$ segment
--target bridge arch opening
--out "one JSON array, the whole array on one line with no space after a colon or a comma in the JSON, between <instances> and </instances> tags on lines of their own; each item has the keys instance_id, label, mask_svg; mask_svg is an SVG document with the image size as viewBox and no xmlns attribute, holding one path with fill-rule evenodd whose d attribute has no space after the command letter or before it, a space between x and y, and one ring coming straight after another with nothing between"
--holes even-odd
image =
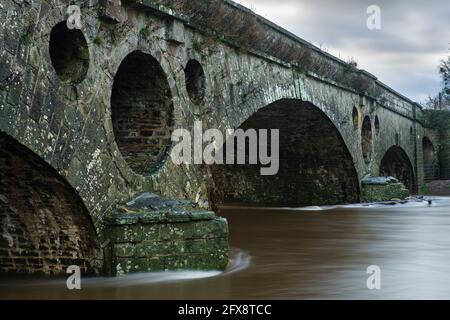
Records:
<instances>
[{"instance_id":1,"label":"bridge arch opening","mask_svg":"<svg viewBox=\"0 0 450 320\"><path fill-rule=\"evenodd\" d=\"M401 148L397 146L391 146L385 154L381 162L380 169L380 176L392 176L396 178L402 182L411 193L416 193L416 188L413 168L410 160L405 151Z\"/></svg>"},{"instance_id":2,"label":"bridge arch opening","mask_svg":"<svg viewBox=\"0 0 450 320\"><path fill-rule=\"evenodd\" d=\"M74 189L51 167L31 151L7 135L0 132L0 225L1 229L0 244L0 273L24 273L65 274L67 267L71 265L78 265L84 273L100 273L102 265L102 255L94 226L87 209Z\"/></svg>"},{"instance_id":3,"label":"bridge arch opening","mask_svg":"<svg viewBox=\"0 0 450 320\"><path fill-rule=\"evenodd\" d=\"M369 116L366 116L363 121L361 135L361 145L363 157L366 163L368 163L371 161L372 153L372 140L373 138L371 121Z\"/></svg>"},{"instance_id":4,"label":"bridge arch opening","mask_svg":"<svg viewBox=\"0 0 450 320\"><path fill-rule=\"evenodd\" d=\"M68 30L66 21L58 23L51 31L50 36L49 50L51 61L56 73L62 82L75 84L83 81L86 76L89 66L89 49L85 38L81 30L78 29Z\"/></svg>"},{"instance_id":5,"label":"bridge arch opening","mask_svg":"<svg viewBox=\"0 0 450 320\"><path fill-rule=\"evenodd\" d=\"M259 205L307 206L358 202L360 198L359 182L352 158L339 132L330 119L318 108L311 103L288 99L284 99L273 103L259 110L238 127L244 130L253 129L279 129L279 170L277 174L272 176L262 176L260 172L261 165L214 165L209 167L212 178L211 200L215 207L229 203ZM246 152L247 162L248 164L248 152Z\"/></svg>"},{"instance_id":6,"label":"bridge arch opening","mask_svg":"<svg viewBox=\"0 0 450 320\"><path fill-rule=\"evenodd\" d=\"M424 177L425 181L430 182L428 181L439 180L440 176L438 158L437 153L431 140L427 137L423 137L422 141L423 155Z\"/></svg>"},{"instance_id":7,"label":"bridge arch opening","mask_svg":"<svg viewBox=\"0 0 450 320\"><path fill-rule=\"evenodd\" d=\"M173 127L173 103L170 88L165 73L155 58L148 54L138 51L129 54L122 62L114 79L111 101L113 129L118 147L123 157L133 171L139 174L148 175L157 171L166 160L171 144L171 134Z\"/></svg>"}]
</instances>

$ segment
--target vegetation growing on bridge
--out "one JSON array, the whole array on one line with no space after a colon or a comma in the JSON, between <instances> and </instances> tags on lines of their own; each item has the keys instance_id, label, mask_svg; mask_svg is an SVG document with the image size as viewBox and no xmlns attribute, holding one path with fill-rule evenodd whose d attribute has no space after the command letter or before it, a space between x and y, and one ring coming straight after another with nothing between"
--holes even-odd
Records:
<instances>
[{"instance_id":1,"label":"vegetation growing on bridge","mask_svg":"<svg viewBox=\"0 0 450 320\"><path fill-rule=\"evenodd\" d=\"M442 88L436 96L432 97L428 97L428 99L425 103L425 107L428 108L438 110L450 110L450 55L445 59L441 60L439 67L439 72L442 82Z\"/></svg>"},{"instance_id":2,"label":"vegetation growing on bridge","mask_svg":"<svg viewBox=\"0 0 450 320\"><path fill-rule=\"evenodd\" d=\"M423 122L424 126L433 129L437 130L439 133L443 133L445 131L450 129L450 110L427 110L425 109L423 113Z\"/></svg>"},{"instance_id":3,"label":"vegetation growing on bridge","mask_svg":"<svg viewBox=\"0 0 450 320\"><path fill-rule=\"evenodd\" d=\"M450 179L450 169L449 165L450 161L450 154L449 150L450 144L450 110L424 110L423 115L423 126L437 131L440 142L437 151L437 157L439 161L441 173L441 179Z\"/></svg>"},{"instance_id":4,"label":"vegetation growing on bridge","mask_svg":"<svg viewBox=\"0 0 450 320\"><path fill-rule=\"evenodd\" d=\"M280 30L269 22L245 9L240 10L236 9L237 5L223 0L211 0L207 1L199 0L184 1L180 0L151 0L156 4L162 5L182 14L193 24L198 26L200 30L207 30L210 35L218 40L227 40L238 46L267 53L276 58L292 64L304 72L310 72L350 88L362 94L367 94L375 98L381 95L382 89L376 84L376 78L357 68L357 64L352 61L347 63L332 56L284 31Z\"/></svg>"}]
</instances>

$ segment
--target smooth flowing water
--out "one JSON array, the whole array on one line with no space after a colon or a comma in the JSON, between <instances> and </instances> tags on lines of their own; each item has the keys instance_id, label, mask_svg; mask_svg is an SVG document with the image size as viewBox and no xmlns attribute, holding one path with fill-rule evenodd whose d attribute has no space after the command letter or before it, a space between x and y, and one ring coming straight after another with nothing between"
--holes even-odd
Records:
<instances>
[{"instance_id":1,"label":"smooth flowing water","mask_svg":"<svg viewBox=\"0 0 450 320\"><path fill-rule=\"evenodd\" d=\"M82 278L82 290L68 291L64 279L0 278L0 298L125 299L387 299L450 298L450 198L434 197L431 206L426 202L412 202L398 205L317 207L294 209L283 208L269 209L222 207L220 214L228 218L230 229L230 241L233 248L229 268L224 272L176 272L139 274L116 278ZM372 265L380 266L381 272L381 290L368 290L366 283L368 278L367 267Z\"/></svg>"}]
</instances>

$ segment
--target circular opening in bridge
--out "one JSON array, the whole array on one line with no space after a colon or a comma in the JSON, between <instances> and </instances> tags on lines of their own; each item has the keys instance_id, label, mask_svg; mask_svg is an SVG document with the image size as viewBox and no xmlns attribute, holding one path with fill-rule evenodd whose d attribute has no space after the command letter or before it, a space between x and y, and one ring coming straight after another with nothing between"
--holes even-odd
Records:
<instances>
[{"instance_id":1,"label":"circular opening in bridge","mask_svg":"<svg viewBox=\"0 0 450 320\"><path fill-rule=\"evenodd\" d=\"M395 144L398 145L400 144L400 137L399 133L395 133L395 138L394 136L395 142Z\"/></svg>"},{"instance_id":2,"label":"circular opening in bridge","mask_svg":"<svg viewBox=\"0 0 450 320\"><path fill-rule=\"evenodd\" d=\"M258 110L238 127L248 136L241 135L234 143L235 156L234 164L220 165L213 165L209 167L213 177L210 196L211 203L216 207L222 203L246 203L256 206L303 206L327 204L350 203L359 202L359 183L352 157L340 133L330 118L317 107L310 103L292 99L282 99ZM272 160L270 165L258 163L250 164L250 154L258 154L257 147L261 141L267 141L266 150ZM245 155L245 164L237 164L238 141L245 141ZM270 167L273 171L269 174L262 175L261 169ZM273 138L274 130L279 130L279 139ZM279 154L271 153L273 143L275 143L274 150L279 150ZM265 135L264 139L257 141L261 134ZM221 151L225 152L229 139Z\"/></svg>"},{"instance_id":3,"label":"circular opening in bridge","mask_svg":"<svg viewBox=\"0 0 450 320\"><path fill-rule=\"evenodd\" d=\"M424 137L422 140L423 155L424 177L425 181L439 180L440 176L440 171L437 154L433 144L428 137Z\"/></svg>"},{"instance_id":4,"label":"circular opening in bridge","mask_svg":"<svg viewBox=\"0 0 450 320\"><path fill-rule=\"evenodd\" d=\"M376 116L375 121L375 131L377 135L380 133L380 124L378 116Z\"/></svg>"},{"instance_id":5,"label":"circular opening in bridge","mask_svg":"<svg viewBox=\"0 0 450 320\"><path fill-rule=\"evenodd\" d=\"M380 176L392 176L400 180L412 194L415 192L414 173L412 165L410 160L405 151L401 148L397 146L392 146L386 153L383 158L381 162L380 169Z\"/></svg>"},{"instance_id":6,"label":"circular opening in bridge","mask_svg":"<svg viewBox=\"0 0 450 320\"><path fill-rule=\"evenodd\" d=\"M166 158L170 148L173 123L173 104L168 82L163 70L155 58L150 55L139 51L135 51L127 56L122 62L114 79L111 104L112 110L112 120L115 137L118 147L127 163L136 173L146 175L151 174L158 170Z\"/></svg>"},{"instance_id":7,"label":"circular opening in bridge","mask_svg":"<svg viewBox=\"0 0 450 320\"><path fill-rule=\"evenodd\" d=\"M26 273L65 274L68 266L73 265L79 266L84 273L100 273L102 265L102 254L94 226L87 209L75 190L50 166L34 153L6 134L0 133L0 224L2 223L2 237L0 237L0 273Z\"/></svg>"},{"instance_id":8,"label":"circular opening in bridge","mask_svg":"<svg viewBox=\"0 0 450 320\"><path fill-rule=\"evenodd\" d=\"M353 107L352 116L352 120L354 129L356 130L358 128L359 122L359 112L357 108L358 107Z\"/></svg>"},{"instance_id":9,"label":"circular opening in bridge","mask_svg":"<svg viewBox=\"0 0 450 320\"><path fill-rule=\"evenodd\" d=\"M89 66L89 49L85 38L82 32L78 29L70 30L68 29L65 21L56 25L51 31L49 49L51 61L57 75L58 75L62 82L75 84L83 81L87 73Z\"/></svg>"},{"instance_id":10,"label":"circular opening in bridge","mask_svg":"<svg viewBox=\"0 0 450 320\"><path fill-rule=\"evenodd\" d=\"M362 140L361 144L363 156L366 163L369 163L371 159L372 147L372 129L370 117L366 116L363 121L361 134Z\"/></svg>"},{"instance_id":11,"label":"circular opening in bridge","mask_svg":"<svg viewBox=\"0 0 450 320\"><path fill-rule=\"evenodd\" d=\"M187 64L185 70L185 79L187 91L190 98L192 102L196 104L200 104L203 100L205 96L205 89L206 83L205 78L204 71L201 65L198 61L194 60L190 60Z\"/></svg>"}]
</instances>

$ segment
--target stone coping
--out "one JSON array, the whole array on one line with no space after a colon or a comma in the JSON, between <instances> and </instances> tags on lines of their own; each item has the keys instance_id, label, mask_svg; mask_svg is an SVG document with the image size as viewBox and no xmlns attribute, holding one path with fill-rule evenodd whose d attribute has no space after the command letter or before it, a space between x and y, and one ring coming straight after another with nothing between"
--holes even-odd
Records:
<instances>
[{"instance_id":1,"label":"stone coping","mask_svg":"<svg viewBox=\"0 0 450 320\"><path fill-rule=\"evenodd\" d=\"M143 224L172 223L178 223L196 221L205 221L217 219L215 212L197 209L194 203L188 200L168 199L152 193L148 192L138 195L125 204L117 206L111 217L107 218L107 225L112 226Z\"/></svg>"},{"instance_id":2,"label":"stone coping","mask_svg":"<svg viewBox=\"0 0 450 320\"><path fill-rule=\"evenodd\" d=\"M217 218L216 214L211 211L197 211L183 212L161 211L155 211L151 212L146 212L123 214L119 214L113 217L108 218L107 223L110 226L142 224L170 223L175 223L197 221L207 221L212 220Z\"/></svg>"}]
</instances>

